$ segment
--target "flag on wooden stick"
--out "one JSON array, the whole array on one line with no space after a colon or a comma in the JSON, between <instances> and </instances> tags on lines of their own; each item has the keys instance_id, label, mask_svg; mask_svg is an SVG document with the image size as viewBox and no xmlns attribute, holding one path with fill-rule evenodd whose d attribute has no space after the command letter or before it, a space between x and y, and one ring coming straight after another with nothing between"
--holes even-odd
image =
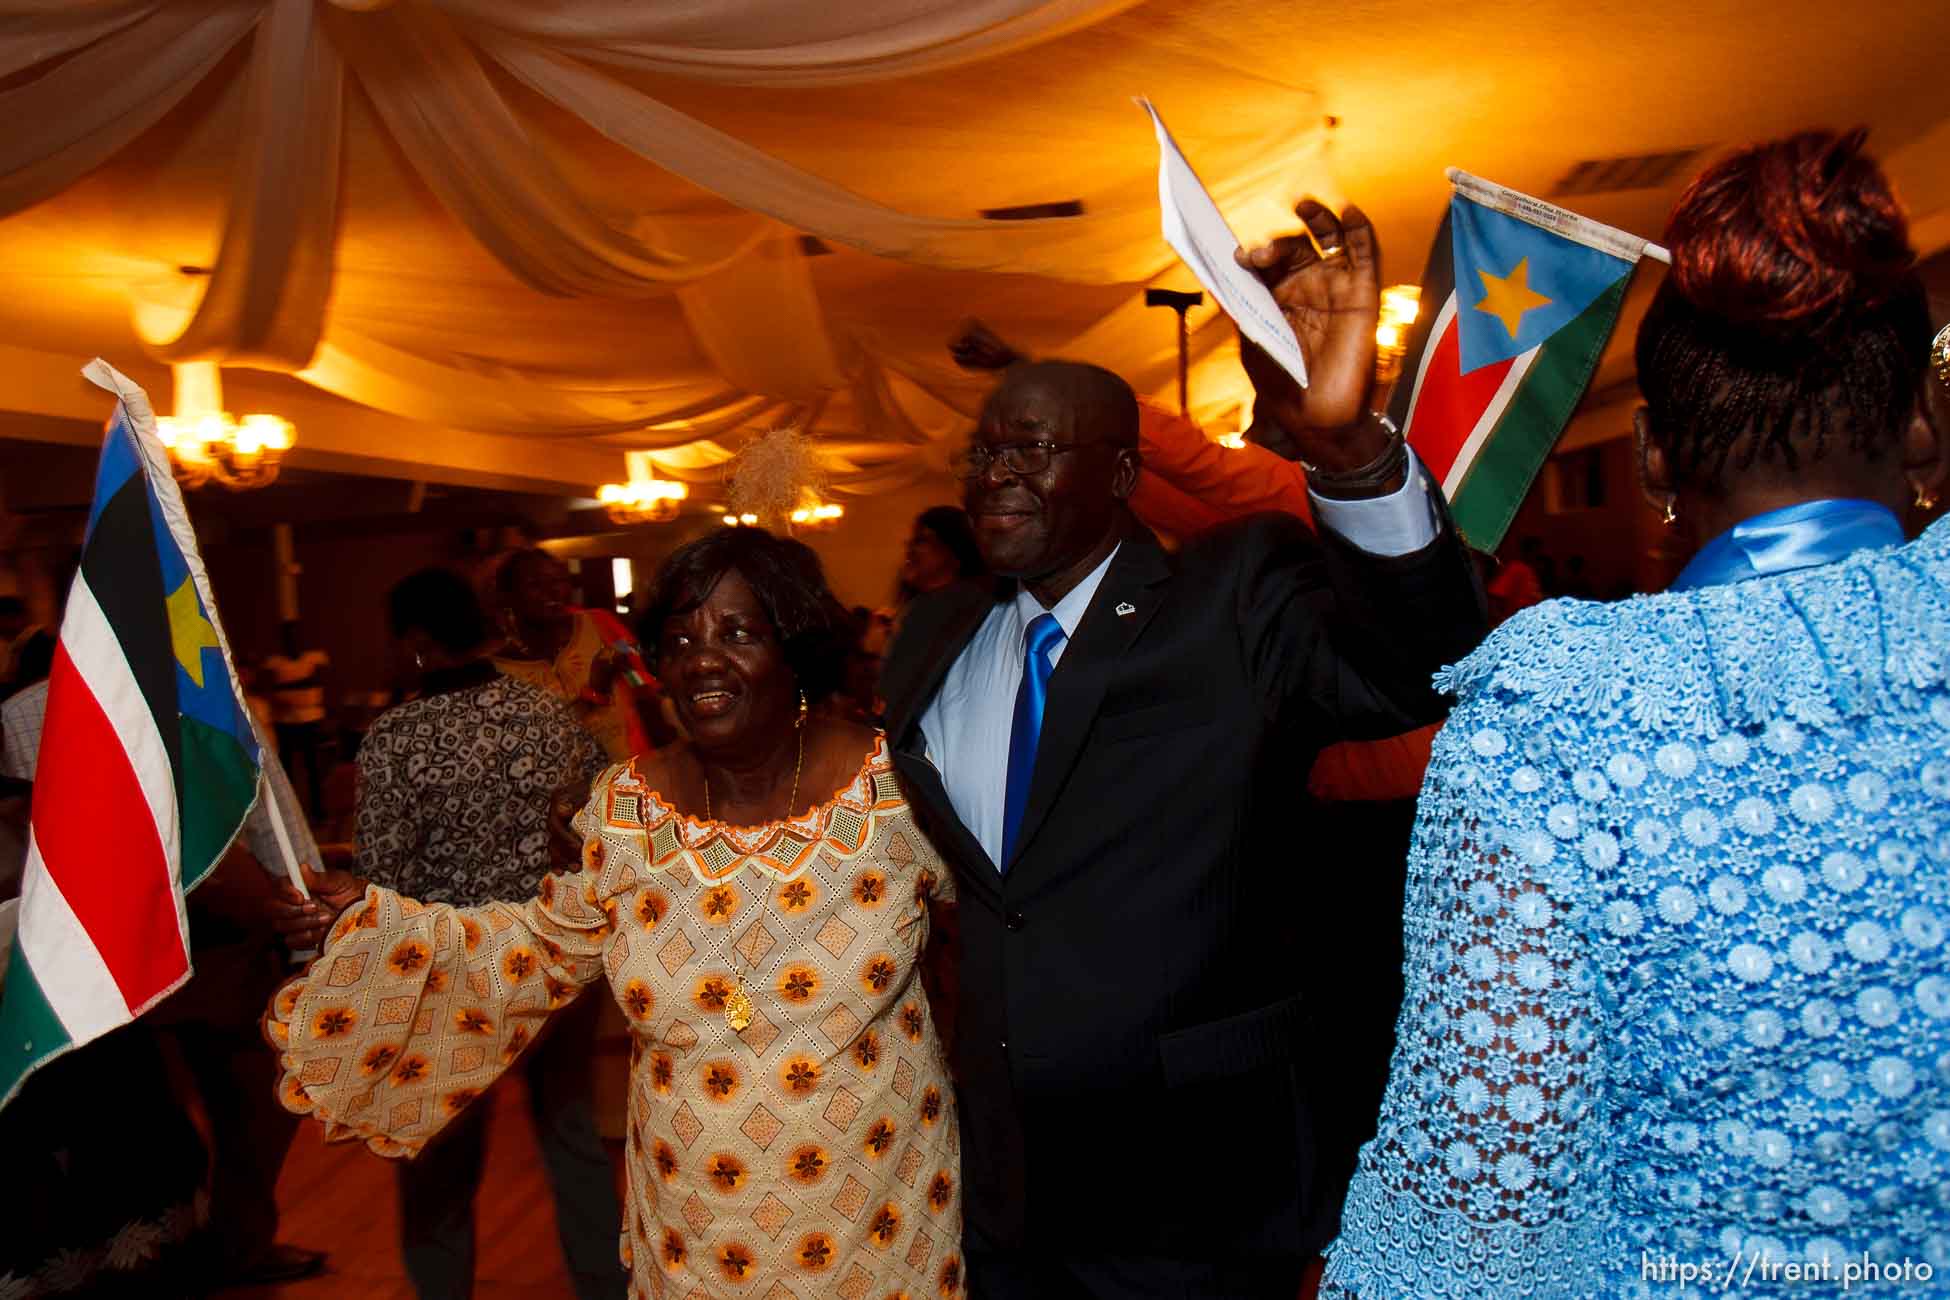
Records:
<instances>
[{"instance_id":1,"label":"flag on wooden stick","mask_svg":"<svg viewBox=\"0 0 1950 1300\"><path fill-rule=\"evenodd\" d=\"M183 984L191 972L185 897L221 859L250 811L259 785L260 753L184 506L144 391L99 359L83 372L119 399L104 441L79 569L70 590L49 682L47 709L33 784L29 850L14 941L0 994L0 1105L41 1064L136 1018Z\"/></svg>"},{"instance_id":2,"label":"flag on wooden stick","mask_svg":"<svg viewBox=\"0 0 1950 1300\"><path fill-rule=\"evenodd\" d=\"M1523 194L1451 169L1454 193L1427 262L1416 321L1388 412L1445 492L1458 527L1472 547L1495 550L1531 484L1581 399L1618 317L1631 276L1641 256L1665 257L1656 245Z\"/></svg>"}]
</instances>

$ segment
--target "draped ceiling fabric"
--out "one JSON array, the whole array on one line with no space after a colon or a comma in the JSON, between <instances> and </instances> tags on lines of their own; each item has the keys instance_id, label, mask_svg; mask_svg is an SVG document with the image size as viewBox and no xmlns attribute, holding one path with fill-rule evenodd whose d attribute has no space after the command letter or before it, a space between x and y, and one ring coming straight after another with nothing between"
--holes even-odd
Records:
<instances>
[{"instance_id":1,"label":"draped ceiling fabric","mask_svg":"<svg viewBox=\"0 0 1950 1300\"><path fill-rule=\"evenodd\" d=\"M748 433L786 421L812 425L839 491L880 492L945 466L948 441L966 426L983 384L941 363L942 329L916 340L858 310L826 311L849 279L901 291L898 267L1010 276L1008 299L1066 295L1061 311L1036 303L1017 335L1046 348L1075 335L1100 358L1153 371L1170 322L1130 310L1136 286L1170 274L1145 150L1088 178L983 186L982 153L1018 127L965 121L909 128L897 152L963 171L979 198L931 216L877 201L739 135L736 114L693 114L669 101L671 79L740 87L838 87L884 83L985 60L1006 60L1130 9L1136 0L883 0L837 7L786 0L537 4L522 0L207 0L175 2L0 0L0 108L13 128L0 146L0 217L26 212L132 156L208 151L190 184L227 169L228 186L200 250L151 264L125 282L130 323L153 358L273 370L390 414L489 433L588 440L651 453L665 474L711 481ZM358 263L373 173L386 171L383 208L417 201L436 240L456 224L497 268L449 286L448 308L422 300L402 319ZM1286 89L1276 134L1237 133L1210 157L1216 191L1242 205L1266 190L1291 191L1318 152L1311 95ZM578 299L595 329L639 340L637 357L535 358L507 345L538 298ZM972 208L1077 198L1083 216L994 222ZM842 258L859 264L819 278L813 263ZM416 256L396 245L382 255L395 266ZM1134 137L1143 121L1120 103Z\"/></svg>"},{"instance_id":2,"label":"draped ceiling fabric","mask_svg":"<svg viewBox=\"0 0 1950 1300\"><path fill-rule=\"evenodd\" d=\"M1950 152L1928 89L1944 11L1934 0L1903 0L1868 34L1803 0L1753 86L1730 85L1724 69L1758 39L1738 15L1694 17L1689 45L1673 47L1659 4L1600 4L1605 20L1545 16L1526 0L1487 0L1464 29L1407 0L1313 12L1244 0L310 0L0 0L0 338L85 355L132 342L160 362L208 361L278 374L376 410L446 428L646 453L663 474L708 484L752 433L789 422L814 431L836 490L873 494L941 473L987 384L949 364L943 347L958 318L977 314L1022 346L1106 363L1154 398L1176 401L1176 322L1142 303L1142 287L1192 284L1159 238L1152 134L1132 95L1156 101L1243 238L1287 227L1294 198L1358 192L1392 245L1394 279L1412 278L1444 197L1440 168L1451 161L1540 192L1577 157L1731 142L1810 121L1869 119L1894 142L1937 139L1920 171ZM1225 321L1208 305L1192 312L1194 414L1231 428L1248 396ZM1653 234L1669 190L1582 202L1597 218ZM1726 93L1686 99L1634 88L1654 65ZM984 211L1068 202L1081 214L998 221ZM1840 40L1881 42L1850 73L1827 58Z\"/></svg>"}]
</instances>

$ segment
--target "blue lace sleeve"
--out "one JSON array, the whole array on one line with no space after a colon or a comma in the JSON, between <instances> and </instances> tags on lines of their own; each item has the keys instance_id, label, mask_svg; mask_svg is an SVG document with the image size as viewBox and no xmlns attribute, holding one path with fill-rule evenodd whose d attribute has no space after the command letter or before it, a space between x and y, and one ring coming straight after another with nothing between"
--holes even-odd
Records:
<instances>
[{"instance_id":1,"label":"blue lace sleeve","mask_svg":"<svg viewBox=\"0 0 1950 1300\"><path fill-rule=\"evenodd\" d=\"M1596 969L1582 939L1585 873L1619 854L1611 834L1583 824L1576 776L1555 756L1539 722L1482 697L1459 709L1436 741L1410 861L1405 918L1405 992L1390 1080L1377 1135L1365 1148L1344 1209L1342 1235L1331 1249L1322 1300L1590 1294L1579 1285L1603 1238L1602 1216L1590 1212L1611 1160L1602 1110L1593 1104L1603 1075L1603 1045L1595 1031Z\"/></svg>"}]
</instances>

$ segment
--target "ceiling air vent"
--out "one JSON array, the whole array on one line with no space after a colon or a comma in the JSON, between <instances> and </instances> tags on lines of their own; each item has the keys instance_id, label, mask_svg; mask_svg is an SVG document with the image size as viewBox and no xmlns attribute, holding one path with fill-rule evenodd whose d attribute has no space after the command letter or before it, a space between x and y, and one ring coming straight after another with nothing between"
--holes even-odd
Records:
<instances>
[{"instance_id":1,"label":"ceiling air vent","mask_svg":"<svg viewBox=\"0 0 1950 1300\"><path fill-rule=\"evenodd\" d=\"M1549 197L1556 198L1662 186L1702 153L1703 146L1676 151L1581 161L1574 164L1549 193Z\"/></svg>"},{"instance_id":2,"label":"ceiling air vent","mask_svg":"<svg viewBox=\"0 0 1950 1300\"><path fill-rule=\"evenodd\" d=\"M1078 217L1084 213L1084 205L1079 198L1059 201L980 210L985 219L1000 221L1016 221L1037 219Z\"/></svg>"}]
</instances>

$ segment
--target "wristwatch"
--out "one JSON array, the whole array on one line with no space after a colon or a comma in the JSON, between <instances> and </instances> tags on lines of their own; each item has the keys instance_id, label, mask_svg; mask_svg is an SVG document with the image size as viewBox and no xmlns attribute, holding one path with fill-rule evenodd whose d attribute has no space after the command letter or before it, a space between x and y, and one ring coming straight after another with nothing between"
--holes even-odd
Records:
<instances>
[{"instance_id":1,"label":"wristwatch","mask_svg":"<svg viewBox=\"0 0 1950 1300\"><path fill-rule=\"evenodd\" d=\"M1326 497L1373 495L1390 488L1398 477L1405 474L1407 466L1407 446L1400 430L1386 414L1371 410L1355 428L1362 424L1377 428L1385 435L1386 443L1381 453L1364 465L1345 471L1330 470L1311 464L1297 454L1293 457L1307 474L1309 487Z\"/></svg>"}]
</instances>

